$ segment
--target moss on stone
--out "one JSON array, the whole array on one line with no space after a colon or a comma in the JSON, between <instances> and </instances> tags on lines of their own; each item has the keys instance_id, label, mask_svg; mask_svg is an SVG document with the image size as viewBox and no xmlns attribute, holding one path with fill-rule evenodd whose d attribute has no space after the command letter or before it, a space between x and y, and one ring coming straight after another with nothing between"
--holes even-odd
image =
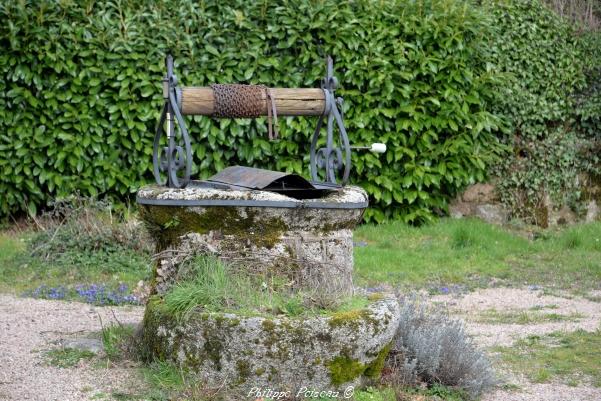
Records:
<instances>
[{"instance_id":1,"label":"moss on stone","mask_svg":"<svg viewBox=\"0 0 601 401\"><path fill-rule=\"evenodd\" d=\"M276 326L276 325L273 320L269 319L264 319L261 324L264 330L268 332L272 332L275 330Z\"/></svg>"},{"instance_id":2,"label":"moss on stone","mask_svg":"<svg viewBox=\"0 0 601 401\"><path fill-rule=\"evenodd\" d=\"M244 360L238 360L236 363L236 367L238 374L238 382L240 383L244 383L251 375L252 374L250 365L248 361Z\"/></svg>"},{"instance_id":3,"label":"moss on stone","mask_svg":"<svg viewBox=\"0 0 601 401\"><path fill-rule=\"evenodd\" d=\"M373 325L377 329L378 325L378 321L373 317L368 309L355 309L353 310L336 312L332 314L328 322L331 328L335 328L344 326L348 326L354 329L358 329L363 323L368 323Z\"/></svg>"},{"instance_id":4,"label":"moss on stone","mask_svg":"<svg viewBox=\"0 0 601 401\"><path fill-rule=\"evenodd\" d=\"M221 353L223 349L223 346L219 338L209 334L210 335L204 334L205 342L203 348L204 352L206 353L208 357L214 364L216 369L221 371Z\"/></svg>"},{"instance_id":5,"label":"moss on stone","mask_svg":"<svg viewBox=\"0 0 601 401\"><path fill-rule=\"evenodd\" d=\"M203 320L213 319L219 327L225 326L230 327L235 327L240 325L240 319L236 317L228 316L218 312L217 313L206 312L199 314Z\"/></svg>"},{"instance_id":6,"label":"moss on stone","mask_svg":"<svg viewBox=\"0 0 601 401\"><path fill-rule=\"evenodd\" d=\"M380 376L385 363L386 358L388 355L392 346L392 342L386 346L378 353L376 358L368 365L364 372L364 375L372 379L378 379Z\"/></svg>"},{"instance_id":7,"label":"moss on stone","mask_svg":"<svg viewBox=\"0 0 601 401\"><path fill-rule=\"evenodd\" d=\"M361 376L367 377L371 379L378 379L380 376L385 363L386 358L389 353L391 348L391 344L388 345L379 351L375 359L368 364L364 364L357 360L349 357L350 353L349 350L343 351L341 356L335 358L326 364L329 370L332 384L335 385L340 385L354 380Z\"/></svg>"},{"instance_id":8,"label":"moss on stone","mask_svg":"<svg viewBox=\"0 0 601 401\"><path fill-rule=\"evenodd\" d=\"M370 302L374 302L382 300L384 298L384 294L383 294L380 292L376 293L374 293L368 294L367 298Z\"/></svg>"},{"instance_id":9,"label":"moss on stone","mask_svg":"<svg viewBox=\"0 0 601 401\"><path fill-rule=\"evenodd\" d=\"M147 205L140 205L140 215L150 233L157 241L157 246L159 251L166 249L177 244L181 236L191 232L205 234L211 231L217 231L225 235L232 235L237 242L246 241L259 247L271 248L280 242L282 235L288 228L281 218L277 216L266 218L257 211L250 208L214 206L201 208ZM244 216L240 211L244 209Z\"/></svg>"},{"instance_id":10,"label":"moss on stone","mask_svg":"<svg viewBox=\"0 0 601 401\"><path fill-rule=\"evenodd\" d=\"M140 355L142 360L149 362L155 359L163 360L165 358L166 354L163 344L157 332L161 326L165 328L171 327L169 319L162 319L161 306L162 308L162 300L156 296L151 296L148 300L143 319L142 330L140 334Z\"/></svg>"},{"instance_id":11,"label":"moss on stone","mask_svg":"<svg viewBox=\"0 0 601 401\"><path fill-rule=\"evenodd\" d=\"M348 356L338 356L326 364L330 373L331 383L337 386L354 380L362 375L366 369L365 365L357 360L349 358Z\"/></svg>"},{"instance_id":12,"label":"moss on stone","mask_svg":"<svg viewBox=\"0 0 601 401\"><path fill-rule=\"evenodd\" d=\"M326 222L320 225L318 229L314 230L319 234L328 234L335 231L346 229L353 230L357 224L360 219L356 219L347 219L342 221L336 222Z\"/></svg>"}]
</instances>

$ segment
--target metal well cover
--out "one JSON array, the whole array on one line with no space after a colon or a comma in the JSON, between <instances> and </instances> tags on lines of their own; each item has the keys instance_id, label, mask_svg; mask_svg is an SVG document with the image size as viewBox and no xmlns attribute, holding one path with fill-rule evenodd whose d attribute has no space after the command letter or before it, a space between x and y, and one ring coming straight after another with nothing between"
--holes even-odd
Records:
<instances>
[{"instance_id":1,"label":"metal well cover","mask_svg":"<svg viewBox=\"0 0 601 401\"><path fill-rule=\"evenodd\" d=\"M212 183L226 185L233 189L264 190L281 193L290 196L301 199L316 198L323 196L330 192L338 190L341 187L335 185L319 183L319 184L312 183L297 174L293 174L262 169L240 166L231 166L214 175L207 180L208 183Z\"/></svg>"}]
</instances>

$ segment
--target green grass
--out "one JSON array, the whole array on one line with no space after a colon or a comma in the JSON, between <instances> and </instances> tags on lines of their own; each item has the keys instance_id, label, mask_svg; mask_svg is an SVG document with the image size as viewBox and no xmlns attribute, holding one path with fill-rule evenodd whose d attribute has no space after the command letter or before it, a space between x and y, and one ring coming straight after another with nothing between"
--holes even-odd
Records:
<instances>
[{"instance_id":1,"label":"green grass","mask_svg":"<svg viewBox=\"0 0 601 401\"><path fill-rule=\"evenodd\" d=\"M355 273L360 284L373 285L383 282L406 287L425 287L431 285L461 284L471 286L485 286L492 278L499 279L510 285L538 284L570 289L585 289L598 288L601 277L601 223L584 224L558 232L548 231L537 240L531 240L503 228L491 225L475 219L453 219L447 218L423 227L413 227L397 222L380 225L363 225L355 231L355 242L364 241L368 246L355 248Z\"/></svg>"},{"instance_id":2,"label":"green grass","mask_svg":"<svg viewBox=\"0 0 601 401\"><path fill-rule=\"evenodd\" d=\"M500 353L501 360L510 366L513 370L524 373L529 379L535 382L546 382L552 380L559 380L571 385L576 385L583 380L591 382L594 386L601 387L601 331L589 332L579 330L574 332L562 333L557 332L546 336L531 336L517 342L511 347L494 347L493 351Z\"/></svg>"},{"instance_id":3,"label":"green grass","mask_svg":"<svg viewBox=\"0 0 601 401\"><path fill-rule=\"evenodd\" d=\"M105 327L104 326L101 332L101 336L104 348L104 353L109 360L120 360L127 356L127 351L132 348L134 340L135 325L124 325L118 324Z\"/></svg>"},{"instance_id":4,"label":"green grass","mask_svg":"<svg viewBox=\"0 0 601 401\"><path fill-rule=\"evenodd\" d=\"M132 288L141 280L149 280L151 273L151 245L138 231L133 225L110 216L105 211L88 208L72 211L70 216L62 220L48 220L44 223L48 229L39 231L30 230L16 234L0 233L0 291L20 294L27 291L32 291L40 286L73 288L76 284L105 284L109 287L123 283ZM74 291L67 291L66 295L69 299L74 295Z\"/></svg>"},{"instance_id":5,"label":"green grass","mask_svg":"<svg viewBox=\"0 0 601 401\"><path fill-rule=\"evenodd\" d=\"M409 400L413 399L427 401L436 401L440 400L449 401L463 401L468 400L467 395L462 391L441 385L436 384L428 388L403 388L393 389L388 387L368 388L354 393L352 401L386 401Z\"/></svg>"},{"instance_id":6,"label":"green grass","mask_svg":"<svg viewBox=\"0 0 601 401\"><path fill-rule=\"evenodd\" d=\"M510 310L498 311L494 309L490 309L480 313L476 320L481 323L496 324L517 324L521 325L538 324L550 322L573 321L577 321L584 317L582 314L574 313L567 314L549 313L538 313L532 310L527 311L521 310Z\"/></svg>"},{"instance_id":7,"label":"green grass","mask_svg":"<svg viewBox=\"0 0 601 401\"><path fill-rule=\"evenodd\" d=\"M237 271L215 258L201 256L194 259L181 269L188 270L183 277L164 297L164 306L170 313L179 318L184 318L193 310L198 307L209 312L233 312L245 315L274 315L299 316L363 308L369 303L365 296L357 296L339 299L330 309L311 304L310 298L312 294L288 289L285 281L280 278L261 276L257 277Z\"/></svg>"},{"instance_id":8,"label":"green grass","mask_svg":"<svg viewBox=\"0 0 601 401\"><path fill-rule=\"evenodd\" d=\"M79 284L101 283L110 286L116 286L122 283L133 289L140 280L148 280L151 273L150 255L144 255L134 251L123 249L111 249L83 251L77 249L69 250L52 260L47 260L31 254L28 245L32 234L24 234L14 239L6 235L0 236L0 282L0 292L21 294L26 291L31 291L41 286L54 287L62 286L71 288ZM68 299L73 293L67 292ZM8 252L3 252L8 247Z\"/></svg>"},{"instance_id":9,"label":"green grass","mask_svg":"<svg viewBox=\"0 0 601 401\"><path fill-rule=\"evenodd\" d=\"M539 311L547 309L557 309L559 308L558 305L554 304L550 304L546 305L536 305L528 309L531 311Z\"/></svg>"},{"instance_id":10,"label":"green grass","mask_svg":"<svg viewBox=\"0 0 601 401\"><path fill-rule=\"evenodd\" d=\"M50 366L54 366L62 368L68 368L72 367L77 366L80 360L87 360L91 359L96 355L90 351L80 350L69 348L61 348L57 349L51 350L45 353L45 360L46 364Z\"/></svg>"},{"instance_id":11,"label":"green grass","mask_svg":"<svg viewBox=\"0 0 601 401\"><path fill-rule=\"evenodd\" d=\"M159 361L155 361L143 370L144 375L148 382L158 388L170 390L183 390L185 383L186 372L178 368L174 365L168 362Z\"/></svg>"}]
</instances>

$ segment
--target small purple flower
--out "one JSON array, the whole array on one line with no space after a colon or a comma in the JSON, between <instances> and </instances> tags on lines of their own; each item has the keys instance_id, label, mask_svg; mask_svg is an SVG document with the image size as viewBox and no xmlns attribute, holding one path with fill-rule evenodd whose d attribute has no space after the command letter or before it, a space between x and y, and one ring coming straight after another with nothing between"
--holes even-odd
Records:
<instances>
[{"instance_id":1,"label":"small purple flower","mask_svg":"<svg viewBox=\"0 0 601 401\"><path fill-rule=\"evenodd\" d=\"M441 290L440 291L444 294L448 294L449 292L450 291L448 287L443 287L439 289Z\"/></svg>"},{"instance_id":2,"label":"small purple flower","mask_svg":"<svg viewBox=\"0 0 601 401\"><path fill-rule=\"evenodd\" d=\"M33 290L30 290L23 293L23 296L28 296L36 298L58 300L70 297L92 304L99 305L139 304L140 302L135 295L129 293L129 288L126 284L122 283L120 285L112 289L103 284L92 284L88 285L80 284L70 288L63 286L53 287L49 287L45 285L41 285Z\"/></svg>"}]
</instances>

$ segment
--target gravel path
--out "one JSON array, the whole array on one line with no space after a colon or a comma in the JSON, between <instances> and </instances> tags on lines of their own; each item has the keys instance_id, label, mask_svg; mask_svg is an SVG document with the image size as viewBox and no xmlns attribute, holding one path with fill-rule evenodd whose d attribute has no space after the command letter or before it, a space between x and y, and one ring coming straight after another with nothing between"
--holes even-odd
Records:
<instances>
[{"instance_id":1,"label":"gravel path","mask_svg":"<svg viewBox=\"0 0 601 401\"><path fill-rule=\"evenodd\" d=\"M90 361L73 368L58 368L44 364L43 352L55 348L58 340L73 337L82 337L101 330L100 317L104 325L115 323L115 318L122 323L140 323L143 313L143 307L95 307L81 303L29 299L0 293L0 400L70 401L95 399L102 394L109 395L114 392L132 393L144 389L135 367L114 366L109 369L96 367ZM531 334L543 334L558 330L571 331L580 328L590 331L598 329L601 322L601 303L577 297L571 299L546 295L537 290L497 288L481 290L462 295L447 295L431 297L433 301L447 305L451 312L465 319L467 329L480 346L511 345L515 340ZM601 388L583 386L572 387L557 383L531 384L524 378L510 375L510 382L517 386L516 390L497 390L485 395L481 401L601 401ZM478 319L483 311L494 309L499 311L528 309L553 305L551 312L561 314L577 313L582 315L581 320L524 325L510 324L479 324Z\"/></svg>"},{"instance_id":2,"label":"gravel path","mask_svg":"<svg viewBox=\"0 0 601 401\"><path fill-rule=\"evenodd\" d=\"M75 368L60 368L44 365L43 352L57 347L56 341L74 336L83 337L88 333L101 331L100 316L104 325L114 323L116 318L122 323L139 323L143 314L143 307L109 307L97 308L84 303L39 300L0 294L0 400L70 401L90 399L99 393L110 394L114 391L130 392L137 381L136 369L123 367L100 368L86 362Z\"/></svg>"}]
</instances>

